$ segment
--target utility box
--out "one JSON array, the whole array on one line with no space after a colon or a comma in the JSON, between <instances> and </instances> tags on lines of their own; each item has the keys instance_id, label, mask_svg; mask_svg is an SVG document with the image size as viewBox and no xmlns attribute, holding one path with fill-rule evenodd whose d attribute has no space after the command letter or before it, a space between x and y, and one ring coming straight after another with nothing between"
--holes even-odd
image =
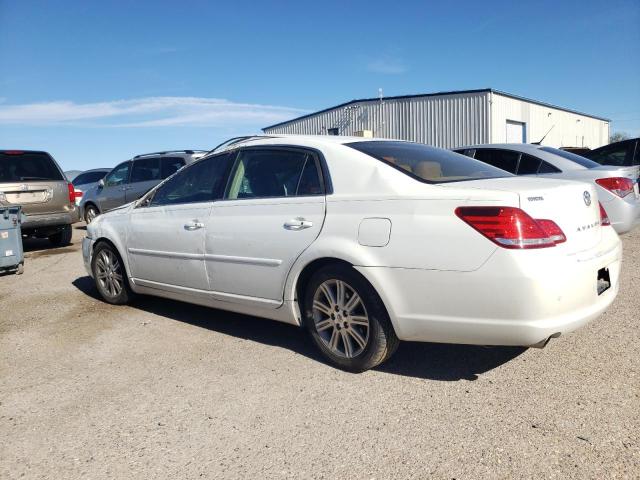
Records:
<instances>
[{"instance_id":1,"label":"utility box","mask_svg":"<svg viewBox=\"0 0 640 480\"><path fill-rule=\"evenodd\" d=\"M20 206L14 206L8 207L0 206L0 272L14 271L18 274L23 273L24 258L21 234L22 212Z\"/></svg>"},{"instance_id":2,"label":"utility box","mask_svg":"<svg viewBox=\"0 0 640 480\"><path fill-rule=\"evenodd\" d=\"M355 132L354 131L354 136L366 138L373 138L373 134L372 130L360 130Z\"/></svg>"}]
</instances>

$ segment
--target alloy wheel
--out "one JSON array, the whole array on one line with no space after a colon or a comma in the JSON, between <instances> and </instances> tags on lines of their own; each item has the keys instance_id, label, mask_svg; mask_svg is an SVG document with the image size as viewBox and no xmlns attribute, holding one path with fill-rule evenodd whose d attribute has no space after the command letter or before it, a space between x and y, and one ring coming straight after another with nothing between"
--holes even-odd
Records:
<instances>
[{"instance_id":1,"label":"alloy wheel","mask_svg":"<svg viewBox=\"0 0 640 480\"><path fill-rule=\"evenodd\" d=\"M364 303L356 291L344 281L336 279L330 279L319 285L314 294L312 312L315 329L323 343L332 353L341 357L352 358L358 356L366 347L369 339L370 321Z\"/></svg>"},{"instance_id":2,"label":"alloy wheel","mask_svg":"<svg viewBox=\"0 0 640 480\"><path fill-rule=\"evenodd\" d=\"M123 271L120 263L116 255L111 251L107 249L103 249L98 253L98 257L95 264L96 268L96 278L103 292L107 295L113 298L117 297L122 291L124 287Z\"/></svg>"}]
</instances>

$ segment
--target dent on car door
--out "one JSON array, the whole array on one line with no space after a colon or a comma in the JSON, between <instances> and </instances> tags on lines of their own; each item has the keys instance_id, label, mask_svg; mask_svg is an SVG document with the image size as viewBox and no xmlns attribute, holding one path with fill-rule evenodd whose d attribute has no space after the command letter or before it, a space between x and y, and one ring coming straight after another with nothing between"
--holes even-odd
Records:
<instances>
[{"instance_id":1,"label":"dent on car door","mask_svg":"<svg viewBox=\"0 0 640 480\"><path fill-rule=\"evenodd\" d=\"M97 191L97 198L100 210L104 213L125 203L125 194L130 172L130 162L128 161L115 167L104 179L104 186Z\"/></svg>"},{"instance_id":2,"label":"dent on car door","mask_svg":"<svg viewBox=\"0 0 640 480\"><path fill-rule=\"evenodd\" d=\"M223 200L214 204L206 231L206 266L210 284L214 294L227 301L245 303L262 302L275 308L281 303L284 283L294 261L317 237L324 221L325 211L325 194L319 155L314 152L301 149L283 149L261 147L241 150L236 160Z\"/></svg>"},{"instance_id":3,"label":"dent on car door","mask_svg":"<svg viewBox=\"0 0 640 480\"><path fill-rule=\"evenodd\" d=\"M208 292L209 286L204 264L204 242L205 222L209 216L213 201L221 195L223 180L230 162L229 154L225 154L205 159L186 168L167 181L147 198L131 213L130 220L128 250L132 274L138 283L159 288L169 288L176 287Z\"/></svg>"}]
</instances>

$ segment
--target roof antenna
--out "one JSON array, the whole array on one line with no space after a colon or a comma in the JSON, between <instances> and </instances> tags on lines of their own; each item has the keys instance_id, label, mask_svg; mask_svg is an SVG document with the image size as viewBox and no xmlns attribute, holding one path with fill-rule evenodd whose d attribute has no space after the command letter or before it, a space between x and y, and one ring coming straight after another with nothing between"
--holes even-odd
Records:
<instances>
[{"instance_id":1,"label":"roof antenna","mask_svg":"<svg viewBox=\"0 0 640 480\"><path fill-rule=\"evenodd\" d=\"M546 137L551 131L555 126L555 124L551 126L551 127L545 134L538 142L532 142L533 145L541 145L543 141Z\"/></svg>"},{"instance_id":2,"label":"roof antenna","mask_svg":"<svg viewBox=\"0 0 640 480\"><path fill-rule=\"evenodd\" d=\"M379 99L382 104L383 100L383 89L381 88L378 89Z\"/></svg>"}]
</instances>

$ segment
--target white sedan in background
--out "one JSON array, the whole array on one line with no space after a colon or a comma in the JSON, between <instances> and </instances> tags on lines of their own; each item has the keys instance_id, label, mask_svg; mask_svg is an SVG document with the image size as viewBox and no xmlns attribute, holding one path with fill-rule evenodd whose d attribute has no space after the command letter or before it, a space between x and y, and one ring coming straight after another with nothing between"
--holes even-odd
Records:
<instances>
[{"instance_id":1,"label":"white sedan in background","mask_svg":"<svg viewBox=\"0 0 640 480\"><path fill-rule=\"evenodd\" d=\"M603 313L617 295L621 256L620 241L599 204L594 185L576 182L517 177L469 157L416 143L343 137L253 137L230 145L187 166L136 202L98 217L88 228L82 247L85 265L103 299L112 304L126 304L135 293L154 295L272 319L305 327L321 352L334 365L354 372L374 367L391 356L401 340L491 345L543 346L551 338L572 331Z\"/></svg>"},{"instance_id":2,"label":"white sedan in background","mask_svg":"<svg viewBox=\"0 0 640 480\"><path fill-rule=\"evenodd\" d=\"M620 234L627 233L640 224L640 194L638 185L640 173L640 166L622 166L602 165L576 154L551 147L534 144L512 144L487 144L456 148L455 151L518 175L537 175L541 177L589 182L594 184L600 201L608 214L613 228Z\"/></svg>"}]
</instances>

